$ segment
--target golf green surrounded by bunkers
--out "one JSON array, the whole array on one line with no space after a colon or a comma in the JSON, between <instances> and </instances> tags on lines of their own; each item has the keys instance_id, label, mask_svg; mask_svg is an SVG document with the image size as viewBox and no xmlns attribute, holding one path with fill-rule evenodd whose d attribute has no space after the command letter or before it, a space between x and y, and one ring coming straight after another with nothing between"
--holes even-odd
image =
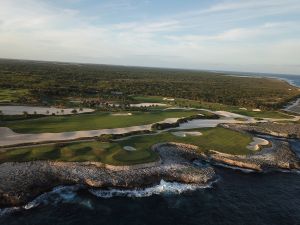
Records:
<instances>
[{"instance_id":1,"label":"golf green surrounded by bunkers","mask_svg":"<svg viewBox=\"0 0 300 225\"><path fill-rule=\"evenodd\" d=\"M73 131L96 130L100 129L121 128L133 126L144 125L150 124L162 121L168 118L179 118L186 117L199 114L200 113L206 115L212 115L212 113L206 111L194 110L167 110L165 111L157 110L146 112L132 112L132 115L113 115L113 113L105 112L100 112L89 114L84 114L65 116L51 116L35 119L31 119L20 121L4 122L0 123L0 126L9 127L14 131L20 133L56 133ZM129 112L123 112L127 114Z\"/></svg>"},{"instance_id":2,"label":"golf green surrounded by bunkers","mask_svg":"<svg viewBox=\"0 0 300 225\"><path fill-rule=\"evenodd\" d=\"M192 136L180 137L176 136L170 132L164 132L153 135L145 135L133 137L123 140L108 142L101 142L95 141L45 145L41 146L20 148L9 150L5 152L0 152L0 163L12 161L17 162L40 160L65 161L79 162L88 161L95 161L113 165L131 165L150 162L158 160L159 156L150 149L152 145L157 143L172 142L191 144L195 145L199 147L199 151L204 152L210 150L214 150L226 153L235 154L247 154L252 152L245 147L253 140L251 136L247 134L244 134L224 128L218 127L216 128L207 128L194 130L202 133L202 136ZM126 146L131 146L137 150L129 151L122 149Z\"/></svg>"}]
</instances>

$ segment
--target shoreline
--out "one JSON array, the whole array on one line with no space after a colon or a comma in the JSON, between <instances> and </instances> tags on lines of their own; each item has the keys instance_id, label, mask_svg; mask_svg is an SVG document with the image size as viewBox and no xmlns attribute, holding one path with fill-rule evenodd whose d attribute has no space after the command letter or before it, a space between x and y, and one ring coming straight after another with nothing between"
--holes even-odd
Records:
<instances>
[{"instance_id":1,"label":"shoreline","mask_svg":"<svg viewBox=\"0 0 300 225\"><path fill-rule=\"evenodd\" d=\"M264 74L256 73L238 72L226 72L225 70L224 74L225 73L224 75L228 76L239 77L256 78L263 78L276 79L282 81L284 81L293 86L296 87L300 88L300 85L297 85L294 81L290 79L284 78L284 76L300 76L300 75L284 74ZM235 74L230 74L232 73L237 73ZM256 75L259 74L261 75Z\"/></svg>"},{"instance_id":2,"label":"shoreline","mask_svg":"<svg viewBox=\"0 0 300 225\"><path fill-rule=\"evenodd\" d=\"M210 166L200 168L192 164L193 159L198 157L197 147L175 143L163 143L152 146L152 150L159 154L161 160L153 163L133 166L114 166L97 163L63 162L39 161L35 161L20 163L2 163L0 169L0 207L16 206L20 206L25 204L41 194L46 192L57 186L64 185L85 185L96 188L119 188L126 189L141 188L153 185L159 183L162 179L166 181L193 184L205 185L215 179L216 175L214 169Z\"/></svg>"},{"instance_id":3,"label":"shoreline","mask_svg":"<svg viewBox=\"0 0 300 225\"><path fill-rule=\"evenodd\" d=\"M65 185L82 185L92 188L114 188L124 190L140 189L150 187L157 184L162 180L169 182L177 182L185 184L189 184L206 185L216 179L217 175L212 165L220 166L254 172L266 172L271 170L300 171L300 159L285 141L272 141L273 144L271 148L266 148L261 151L248 155L234 155L217 152L212 150L207 153L198 152L198 147L190 144L172 143L161 143L153 145L151 149L159 154L160 160L155 162L130 166L114 166L96 162L88 162L84 163L76 162L66 162L36 161L17 163L2 163L0 169L0 207L19 206L24 205L43 193L47 192L58 186ZM194 163L197 159L200 163ZM207 162L204 165L201 161Z\"/></svg>"}]
</instances>

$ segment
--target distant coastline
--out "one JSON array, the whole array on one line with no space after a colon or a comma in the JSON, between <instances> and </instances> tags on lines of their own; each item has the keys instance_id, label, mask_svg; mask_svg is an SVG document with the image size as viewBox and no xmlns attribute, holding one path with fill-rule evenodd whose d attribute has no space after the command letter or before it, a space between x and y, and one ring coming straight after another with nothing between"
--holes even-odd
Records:
<instances>
[{"instance_id":1,"label":"distant coastline","mask_svg":"<svg viewBox=\"0 0 300 225\"><path fill-rule=\"evenodd\" d=\"M260 78L270 78L285 81L289 83L291 85L298 87L300 87L300 75L296 75L278 74L274 74L260 73L242 72L221 71L220 71L217 71L223 73L228 76L241 77Z\"/></svg>"}]
</instances>

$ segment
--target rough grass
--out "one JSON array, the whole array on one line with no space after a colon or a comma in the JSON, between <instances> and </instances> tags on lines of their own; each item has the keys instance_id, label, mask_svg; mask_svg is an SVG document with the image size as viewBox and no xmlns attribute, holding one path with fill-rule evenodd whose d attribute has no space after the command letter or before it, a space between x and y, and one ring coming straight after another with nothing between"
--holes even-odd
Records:
<instances>
[{"instance_id":1,"label":"rough grass","mask_svg":"<svg viewBox=\"0 0 300 225\"><path fill-rule=\"evenodd\" d=\"M134 137L124 140L108 143L98 142L94 141L90 142L82 142L65 144L60 146L58 145L49 145L14 149L4 152L0 152L0 162L17 161L49 160L58 161L75 161L79 162L86 161L97 161L114 165L131 165L155 161L158 160L158 155L149 149L153 144L167 142L175 142L191 144L199 146L200 151L216 150L217 151L233 154L248 154L250 151L245 147L253 140L250 135L243 134L224 128L208 128L206 129L197 129L204 135L200 136L196 136L178 137L169 132L165 132L155 135L147 135ZM126 151L122 148L125 146L131 146L136 148L136 151Z\"/></svg>"},{"instance_id":2,"label":"rough grass","mask_svg":"<svg viewBox=\"0 0 300 225\"><path fill-rule=\"evenodd\" d=\"M200 113L207 114L207 112L201 111L191 111L171 110L166 111L139 112L135 112L132 116L112 116L111 113L102 113L86 114L67 116L53 116L30 120L11 122L3 122L0 126L5 126L10 128L16 132L23 133L40 133L49 132L53 133L73 131L84 130L93 130L100 129L119 128L133 126L150 124L152 123L159 122L167 118L178 118L185 117L193 115Z\"/></svg>"}]
</instances>

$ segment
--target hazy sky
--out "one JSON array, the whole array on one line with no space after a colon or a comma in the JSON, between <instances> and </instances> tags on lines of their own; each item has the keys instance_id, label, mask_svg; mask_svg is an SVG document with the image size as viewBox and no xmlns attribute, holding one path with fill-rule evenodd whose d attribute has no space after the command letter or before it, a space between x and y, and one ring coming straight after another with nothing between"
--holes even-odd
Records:
<instances>
[{"instance_id":1,"label":"hazy sky","mask_svg":"<svg viewBox=\"0 0 300 225\"><path fill-rule=\"evenodd\" d=\"M112 64L186 68L251 71L300 74L300 0L0 0L0 58L13 58Z\"/></svg>"}]
</instances>

